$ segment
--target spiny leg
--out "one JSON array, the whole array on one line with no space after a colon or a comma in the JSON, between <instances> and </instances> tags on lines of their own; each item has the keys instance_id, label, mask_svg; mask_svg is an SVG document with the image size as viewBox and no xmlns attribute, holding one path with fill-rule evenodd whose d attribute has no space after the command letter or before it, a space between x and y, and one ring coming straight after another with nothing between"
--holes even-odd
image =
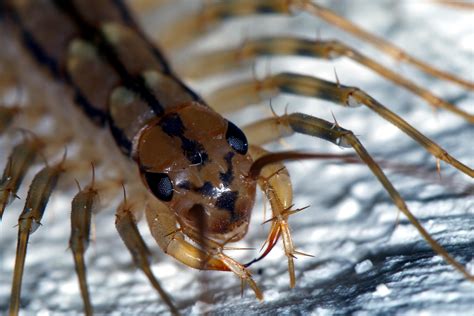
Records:
<instances>
[{"instance_id":1,"label":"spiny leg","mask_svg":"<svg viewBox=\"0 0 474 316\"><path fill-rule=\"evenodd\" d=\"M265 195L271 206L272 214L270 231L266 240L267 248L260 257L252 261L248 265L263 258L271 250L278 240L282 235L284 249L288 262L288 268L290 280L290 287L293 288L296 283L294 264L295 254L302 254L295 250L291 236L288 220L289 216L296 212L292 210L292 206L293 191L291 181L288 172L282 163L274 163L263 168L258 177L258 183ZM269 153L262 148L257 146L251 146L249 151L255 162L259 158Z\"/></svg>"},{"instance_id":2,"label":"spiny leg","mask_svg":"<svg viewBox=\"0 0 474 316\"><path fill-rule=\"evenodd\" d=\"M459 161L450 155L445 150L425 136L407 122L366 93L358 88L343 85L327 81L314 77L290 73L282 73L275 75L271 75L261 80L251 80L223 88L217 91L205 99L214 107L219 111L240 108L249 104L254 104L283 93L312 97L336 103L343 106L352 108L364 105L397 127L417 142L435 157L442 160L471 177L474 177L474 170ZM225 109L220 108L219 105L224 105ZM474 115L470 115L471 118L474 122Z\"/></svg>"},{"instance_id":3,"label":"spiny leg","mask_svg":"<svg viewBox=\"0 0 474 316\"><path fill-rule=\"evenodd\" d=\"M408 219L415 227L436 253L443 257L446 261L465 276L469 280L474 281L474 277L439 244L429 234L410 211L403 199L385 175L380 167L373 159L353 133L334 124L318 118L299 113L292 114L274 118L258 122L244 129L249 138L249 142L258 143L260 139L255 132L271 134L271 138L264 139L266 142L277 140L281 137L286 137L293 133L298 133L316 137L329 141L337 145L347 147L352 147L358 155L370 169L385 189L397 207ZM258 125L258 129L254 128ZM282 131L277 133L274 131Z\"/></svg>"},{"instance_id":4,"label":"spiny leg","mask_svg":"<svg viewBox=\"0 0 474 316\"><path fill-rule=\"evenodd\" d=\"M270 153L259 146L251 145L249 151L254 161L248 174L249 178L258 180L259 186L265 195L271 206L272 213L272 217L263 223L271 222L271 228L265 243L267 246L265 250L261 255L245 265L247 267L256 262L264 258L273 248L281 235L282 237L284 250L287 257L291 288L295 287L296 281L294 267L294 260L297 255L311 256L295 249L292 239L288 220L290 216L298 213L308 207L294 209L292 203L293 191L290 177L288 172L282 161L309 159L335 159L353 163L361 161L354 155L323 154L303 153L290 151L286 152ZM270 142L274 140L271 136L267 138L269 141L262 141L261 133L273 135L281 135L277 132L268 133L268 130L264 130L256 131L254 130L250 132L251 142L255 144Z\"/></svg>"},{"instance_id":5,"label":"spiny leg","mask_svg":"<svg viewBox=\"0 0 474 316\"><path fill-rule=\"evenodd\" d=\"M314 3L310 0L222 0L212 2L210 1L206 2L201 11L185 17L177 21L169 27L170 31L160 35L156 40L161 43L164 48L175 48L187 43L201 35L215 25L233 17L238 17L259 14L270 14L291 15L295 11L300 10L316 16L337 27L369 43L396 60L405 62L416 67L422 71L440 79L447 80L462 86L470 90L474 90L474 83L458 77L436 68L410 55L406 52L381 38L374 35L364 30L353 23L330 10Z\"/></svg>"},{"instance_id":6,"label":"spiny leg","mask_svg":"<svg viewBox=\"0 0 474 316\"><path fill-rule=\"evenodd\" d=\"M45 209L50 196L55 187L60 175L63 171L64 159L62 162L52 167L48 166L44 167L34 178L29 189L24 208L19 218L18 225L18 240L13 279L10 302L9 315L18 315L20 304L20 299L22 280L26 253L29 237L39 226Z\"/></svg>"},{"instance_id":7,"label":"spiny leg","mask_svg":"<svg viewBox=\"0 0 474 316\"><path fill-rule=\"evenodd\" d=\"M202 245L198 248L186 240L185 234L183 232L187 227L178 227L178 222L175 216L167 206L151 197L148 201L148 205L146 209L146 217L151 233L162 250L169 255L186 265L193 268L203 270L231 271L250 286L259 300L263 299L262 293L253 279L250 271L242 264L223 253L225 245L221 245L206 239L206 245ZM199 236L195 236L194 241L198 241L203 237ZM186 234L193 234L189 230Z\"/></svg>"},{"instance_id":8,"label":"spiny leg","mask_svg":"<svg viewBox=\"0 0 474 316\"><path fill-rule=\"evenodd\" d=\"M436 96L426 89L407 79L354 49L336 40L331 40L327 41L300 39L292 37L270 37L246 40L239 48L227 49L205 53L190 57L188 62L178 63L177 68L178 73L184 77L197 78L205 77L217 73L235 69L255 61L256 58L264 56L293 55L331 60L336 58L345 56L374 71L385 78L405 88L423 99L436 109L441 108L457 114L469 121L474 122L473 116L452 104Z\"/></svg>"},{"instance_id":9,"label":"spiny leg","mask_svg":"<svg viewBox=\"0 0 474 316\"><path fill-rule=\"evenodd\" d=\"M309 0L290 0L294 3L295 7L319 17L329 23L369 43L396 60L412 65L424 72L440 79L450 81L470 90L474 90L474 83L458 77L444 71L436 68L429 64L408 54L408 53L379 37L366 31L348 20L338 15L334 12L328 9L314 3Z\"/></svg>"},{"instance_id":10,"label":"spiny leg","mask_svg":"<svg viewBox=\"0 0 474 316\"><path fill-rule=\"evenodd\" d=\"M26 139L22 142L14 147L9 157L2 176L0 180L0 220L1 220L6 207L16 196L19 188L27 171L33 164L39 152L42 143L36 139Z\"/></svg>"},{"instance_id":11,"label":"spiny leg","mask_svg":"<svg viewBox=\"0 0 474 316\"><path fill-rule=\"evenodd\" d=\"M77 274L82 298L84 303L84 311L86 315L93 315L93 310L88 289L86 274L86 269L84 257L89 244L91 220L92 214L97 206L98 200L98 193L93 179L91 184L84 189L80 189L74 198L71 205L71 234L69 242L69 245L73 255L76 273Z\"/></svg>"},{"instance_id":12,"label":"spiny leg","mask_svg":"<svg viewBox=\"0 0 474 316\"><path fill-rule=\"evenodd\" d=\"M175 306L167 292L163 288L152 272L150 264L151 253L142 237L141 236L137 226L135 217L131 209L131 205L125 199L118 208L116 214L116 220L115 224L121 238L130 252L137 267L141 269L145 274L154 288L156 289L162 299L169 308L173 315L181 315Z\"/></svg>"}]
</instances>

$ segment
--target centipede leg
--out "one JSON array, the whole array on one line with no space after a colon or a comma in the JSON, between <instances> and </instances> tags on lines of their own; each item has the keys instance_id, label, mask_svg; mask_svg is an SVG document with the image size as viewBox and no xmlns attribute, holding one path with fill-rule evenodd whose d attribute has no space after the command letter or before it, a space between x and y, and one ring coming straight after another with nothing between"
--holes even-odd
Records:
<instances>
[{"instance_id":1,"label":"centipede leg","mask_svg":"<svg viewBox=\"0 0 474 316\"><path fill-rule=\"evenodd\" d=\"M9 157L1 179L0 180L0 220L1 220L6 207L13 199L16 195L26 173L34 162L35 158L38 154L40 146L40 142L35 139L30 140L26 140L14 147Z\"/></svg>"},{"instance_id":2,"label":"centipede leg","mask_svg":"<svg viewBox=\"0 0 474 316\"><path fill-rule=\"evenodd\" d=\"M429 64L412 56L398 47L371 33L366 31L348 20L338 15L334 12L315 3L309 0L292 0L295 7L318 17L335 26L372 45L384 53L391 56L395 60L407 63L432 76L444 80L450 81L463 87L470 90L474 90L474 83L461 78L436 68Z\"/></svg>"},{"instance_id":3,"label":"centipede leg","mask_svg":"<svg viewBox=\"0 0 474 316\"><path fill-rule=\"evenodd\" d=\"M136 220L134 215L131 210L131 204L130 206L126 200L118 207L116 214L116 220L115 224L121 238L130 252L137 267L141 269L145 274L162 299L169 308L173 315L180 315L180 314L177 308L174 304L168 293L164 290L159 282L152 272L150 264L151 253L142 237L141 236L136 224Z\"/></svg>"},{"instance_id":4,"label":"centipede leg","mask_svg":"<svg viewBox=\"0 0 474 316\"><path fill-rule=\"evenodd\" d=\"M296 281L294 267L294 259L297 252L294 247L289 227L288 219L292 211L293 191L289 173L281 162L266 166L260 174L258 183L270 203L272 212L272 217L269 221L271 225L270 231L266 240L267 247L260 257L252 261L252 263L261 259L270 251L278 240L282 235L284 249L288 262L288 268L291 288L295 287ZM256 146L250 146L250 152L253 159L256 160L268 153L263 148Z\"/></svg>"},{"instance_id":5,"label":"centipede leg","mask_svg":"<svg viewBox=\"0 0 474 316\"><path fill-rule=\"evenodd\" d=\"M263 140L256 135L261 132L272 136L267 138L263 141L266 142L276 140L282 137L288 136L294 133L298 133L320 138L331 142L340 146L353 148L357 154L369 168L385 189L397 207L408 219L433 249L437 253L441 256L452 266L461 273L468 279L474 281L474 277L439 244L430 235L423 227L408 208L405 202L398 192L393 186L377 163L373 159L353 133L334 124L318 118L299 113L291 114L258 122L245 130L249 138L250 142L258 143ZM260 128L255 129L256 125ZM274 126L278 126L277 130Z\"/></svg>"},{"instance_id":6,"label":"centipede leg","mask_svg":"<svg viewBox=\"0 0 474 316\"><path fill-rule=\"evenodd\" d=\"M464 118L472 121L472 116L465 111L448 102L441 99L423 87L400 75L356 50L341 42L336 40L329 40L325 41L317 40L308 40L291 37L270 37L245 40L239 48L227 49L200 54L189 58L189 62L177 63L177 70L182 76L195 79L234 69L254 63L257 58L264 56L284 56L288 55L309 57L330 60L340 57L347 57L377 73L383 77L401 86L422 98L435 109L443 108Z\"/></svg>"},{"instance_id":7,"label":"centipede leg","mask_svg":"<svg viewBox=\"0 0 474 316\"><path fill-rule=\"evenodd\" d=\"M11 294L9 311L9 315L18 315L20 304L21 286L27 247L29 237L39 226L48 201L51 194L54 189L60 175L63 171L63 162L52 167L46 166L35 176L29 190L23 211L19 218L18 225L19 229L18 234L18 240Z\"/></svg>"},{"instance_id":8,"label":"centipede leg","mask_svg":"<svg viewBox=\"0 0 474 316\"><path fill-rule=\"evenodd\" d=\"M262 80L245 81L235 85L223 88L213 94L209 99L210 104L221 104L225 99L228 107L243 107L249 104L259 103L265 99L278 96L281 92L295 95L312 97L336 103L343 106L352 108L364 105L394 125L417 142L435 157L451 165L471 177L474 177L474 170L459 161L450 155L442 148L424 135L399 116L390 110L382 104L360 89L339 84L323 80L318 78L291 73L281 73L276 75L272 75ZM474 121L474 115L469 115L471 116Z\"/></svg>"},{"instance_id":9,"label":"centipede leg","mask_svg":"<svg viewBox=\"0 0 474 316\"><path fill-rule=\"evenodd\" d=\"M91 185L77 193L72 202L71 213L71 234L69 244L74 257L75 268L78 278L82 297L84 304L84 311L86 315L93 315L93 310L89 294L86 276L86 269L84 257L89 244L90 234L91 218L98 201L98 194L93 182Z\"/></svg>"},{"instance_id":10,"label":"centipede leg","mask_svg":"<svg viewBox=\"0 0 474 316\"><path fill-rule=\"evenodd\" d=\"M162 44L162 47L174 49L188 43L216 25L232 18L253 15L262 15L266 14L291 15L298 11L306 12L319 18L374 46L382 52L390 56L395 60L409 64L432 76L455 83L467 89L474 90L474 83L446 72L414 57L401 49L379 37L361 28L343 17L328 9L309 0L219 0L219 1L207 1L200 11L189 15L184 18L177 21L168 28L174 32L166 32L157 36L157 40Z\"/></svg>"}]
</instances>

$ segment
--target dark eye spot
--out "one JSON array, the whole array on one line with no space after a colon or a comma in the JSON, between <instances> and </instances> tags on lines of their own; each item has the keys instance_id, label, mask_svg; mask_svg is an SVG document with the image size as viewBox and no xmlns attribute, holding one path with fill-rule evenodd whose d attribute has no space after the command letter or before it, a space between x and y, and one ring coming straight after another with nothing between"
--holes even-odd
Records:
<instances>
[{"instance_id":1,"label":"dark eye spot","mask_svg":"<svg viewBox=\"0 0 474 316\"><path fill-rule=\"evenodd\" d=\"M232 122L228 121L228 126L226 134L226 139L230 146L237 152L241 154L246 154L248 149L248 143L245 134L235 125Z\"/></svg>"},{"instance_id":2,"label":"dark eye spot","mask_svg":"<svg viewBox=\"0 0 474 316\"><path fill-rule=\"evenodd\" d=\"M146 181L149 188L156 197L161 200L167 202L171 200L173 196L173 186L170 179L167 174L161 173L157 173L145 172L144 176L145 176Z\"/></svg>"}]
</instances>

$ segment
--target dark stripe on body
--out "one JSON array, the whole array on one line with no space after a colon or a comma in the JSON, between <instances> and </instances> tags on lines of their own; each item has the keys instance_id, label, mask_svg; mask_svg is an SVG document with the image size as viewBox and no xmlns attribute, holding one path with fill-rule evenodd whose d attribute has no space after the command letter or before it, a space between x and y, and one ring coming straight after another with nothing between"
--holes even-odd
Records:
<instances>
[{"instance_id":1,"label":"dark stripe on body","mask_svg":"<svg viewBox=\"0 0 474 316\"><path fill-rule=\"evenodd\" d=\"M125 87L133 91L152 108L156 115L162 115L164 111L163 107L144 83L143 78L133 76L128 72L117 56L114 49L107 41L100 30L86 22L75 7L73 3L67 0L53 0L53 3L76 23L81 31L81 34L84 39L95 44L99 52L110 65L115 69L122 80Z\"/></svg>"},{"instance_id":2,"label":"dark stripe on body","mask_svg":"<svg viewBox=\"0 0 474 316\"><path fill-rule=\"evenodd\" d=\"M162 128L163 132L172 137L178 137L181 141L181 148L183 151L183 153L191 164L195 164L204 165L208 160L208 155L205 150L202 144L194 140L189 139L184 135L185 127L179 115L175 114L171 114L162 118L159 124Z\"/></svg>"},{"instance_id":3,"label":"dark stripe on body","mask_svg":"<svg viewBox=\"0 0 474 316\"><path fill-rule=\"evenodd\" d=\"M237 191L229 191L227 192L223 192L218 198L216 202L215 206L221 209L228 210L231 214L231 221L234 221L238 219L238 217L235 213L235 204L239 194L238 193Z\"/></svg>"},{"instance_id":4,"label":"dark stripe on body","mask_svg":"<svg viewBox=\"0 0 474 316\"><path fill-rule=\"evenodd\" d=\"M64 80L64 72L60 71L58 63L53 57L49 56L41 46L35 39L27 30L17 13L13 10L9 9L8 12L8 16L19 26L23 43L37 61L37 62L46 66L51 73L54 78L58 80Z\"/></svg>"},{"instance_id":5,"label":"dark stripe on body","mask_svg":"<svg viewBox=\"0 0 474 316\"><path fill-rule=\"evenodd\" d=\"M38 62L46 66L49 70L53 76L55 78L59 80L64 78L63 73L59 69L57 61L49 56L35 40L23 27L20 22L19 23L22 30L22 37L24 44Z\"/></svg>"},{"instance_id":6,"label":"dark stripe on body","mask_svg":"<svg viewBox=\"0 0 474 316\"><path fill-rule=\"evenodd\" d=\"M74 100L76 104L80 106L87 116L96 124L100 126L105 126L105 125L108 120L107 113L103 112L104 111L99 110L91 104L90 103L84 96L78 88L76 88L75 91L75 96Z\"/></svg>"},{"instance_id":7,"label":"dark stripe on body","mask_svg":"<svg viewBox=\"0 0 474 316\"><path fill-rule=\"evenodd\" d=\"M71 0L51 0L51 4L58 10L72 21L79 33L75 38L81 38L95 46L101 59L112 67L119 77L123 86L137 94L153 111L157 117L164 113L164 108L158 99L147 85L141 75L133 75L129 72L112 45L108 41L97 25L88 22ZM129 155L132 147L131 141L119 127L115 125L111 115L100 108L105 107L93 104L86 98L86 94L72 82L68 74L62 67L56 57L47 54L42 42L36 39L34 33L28 29L17 12L8 7L7 12L20 28L26 46L38 62L48 67L55 79L60 80L70 85L75 92L75 101L92 121L99 125L104 126L107 121L117 144L125 154ZM147 38L138 27L122 0L110 0L112 5L116 7L122 19L123 25L127 26L145 42L155 58L162 67L159 71L165 74L177 83L193 100L205 105L202 99L173 74L167 62L161 53ZM208 158L207 154L201 144L180 135L183 150L191 163L196 164L204 163ZM62 32L59 24L57 32ZM4 3L0 0L0 6Z\"/></svg>"}]
</instances>

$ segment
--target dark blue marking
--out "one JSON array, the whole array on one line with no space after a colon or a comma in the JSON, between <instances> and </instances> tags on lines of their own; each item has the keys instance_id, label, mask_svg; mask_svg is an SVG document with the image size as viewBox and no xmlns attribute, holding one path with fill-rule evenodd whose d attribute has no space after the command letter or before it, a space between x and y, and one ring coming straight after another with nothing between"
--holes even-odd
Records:
<instances>
[{"instance_id":1,"label":"dark blue marking","mask_svg":"<svg viewBox=\"0 0 474 316\"><path fill-rule=\"evenodd\" d=\"M164 132L168 135L172 137L176 137L180 138L181 142L181 148L183 151L183 153L186 157L192 164L196 164L203 165L207 162L209 157L204 148L199 142L189 139L184 136L185 127L179 115L175 114L171 114L164 117L160 120L159 124Z\"/></svg>"},{"instance_id":2,"label":"dark blue marking","mask_svg":"<svg viewBox=\"0 0 474 316\"><path fill-rule=\"evenodd\" d=\"M236 191L229 191L222 193L217 199L217 200L215 204L216 207L222 209L229 211L231 214L231 221L234 221L238 219L238 218L235 213L235 204L238 197L238 192Z\"/></svg>"},{"instance_id":3,"label":"dark blue marking","mask_svg":"<svg viewBox=\"0 0 474 316\"><path fill-rule=\"evenodd\" d=\"M183 136L181 137L182 145L181 147L186 157L191 163L195 165L199 164L200 165L204 165L208 160L208 156L203 147L200 143L196 142L197 141L189 140Z\"/></svg>"},{"instance_id":4,"label":"dark blue marking","mask_svg":"<svg viewBox=\"0 0 474 316\"><path fill-rule=\"evenodd\" d=\"M165 117L159 123L162 129L167 135L172 136L179 137L183 136L185 128L183 123L180 117L176 114L172 114Z\"/></svg>"},{"instance_id":5,"label":"dark blue marking","mask_svg":"<svg viewBox=\"0 0 474 316\"><path fill-rule=\"evenodd\" d=\"M219 176L224 186L228 187L232 182L234 178L233 172L232 159L233 158L235 154L232 152L228 152L224 158L227 164L227 171L224 173L221 172Z\"/></svg>"},{"instance_id":6,"label":"dark blue marking","mask_svg":"<svg viewBox=\"0 0 474 316\"><path fill-rule=\"evenodd\" d=\"M194 191L195 191L202 194L204 196L212 197L214 195L215 191L215 189L211 182L205 182L202 187L194 189Z\"/></svg>"}]
</instances>

